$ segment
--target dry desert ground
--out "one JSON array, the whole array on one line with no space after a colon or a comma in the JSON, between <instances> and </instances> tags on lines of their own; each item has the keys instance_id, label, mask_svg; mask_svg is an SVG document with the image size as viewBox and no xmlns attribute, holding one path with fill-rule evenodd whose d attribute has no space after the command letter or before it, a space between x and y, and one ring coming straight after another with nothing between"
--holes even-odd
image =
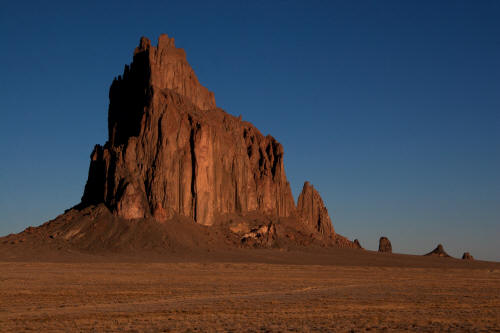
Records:
<instances>
[{"instance_id":1,"label":"dry desert ground","mask_svg":"<svg viewBox=\"0 0 500 333\"><path fill-rule=\"evenodd\" d=\"M500 332L500 264L477 262L464 262L457 259L377 254L369 251L339 250L333 254L289 252L285 253L275 250L254 250L250 255L237 257L212 256L159 260L145 256L141 258L79 257L73 261L66 259L52 262L3 260L0 264L0 332L213 332L217 331L238 332L309 332L420 331L426 332L447 331Z\"/></svg>"}]
</instances>

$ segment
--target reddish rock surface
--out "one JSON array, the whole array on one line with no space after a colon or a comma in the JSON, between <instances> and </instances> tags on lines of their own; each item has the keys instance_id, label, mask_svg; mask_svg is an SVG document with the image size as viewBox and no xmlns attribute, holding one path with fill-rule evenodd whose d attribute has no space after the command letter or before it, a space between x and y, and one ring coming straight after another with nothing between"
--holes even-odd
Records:
<instances>
[{"instance_id":1,"label":"reddish rock surface","mask_svg":"<svg viewBox=\"0 0 500 333\"><path fill-rule=\"evenodd\" d=\"M364 249L361 245L358 239L355 239L353 242L355 248Z\"/></svg>"},{"instance_id":2,"label":"reddish rock surface","mask_svg":"<svg viewBox=\"0 0 500 333\"><path fill-rule=\"evenodd\" d=\"M335 232L326 207L325 206L322 199L317 191L310 183L306 181L303 186L302 192L299 196L297 204L297 211L299 215L305 222L316 230L321 234L327 237L333 238L335 236Z\"/></svg>"},{"instance_id":3,"label":"reddish rock surface","mask_svg":"<svg viewBox=\"0 0 500 333\"><path fill-rule=\"evenodd\" d=\"M447 257L451 257L445 251L442 245L441 244L437 244L439 245L432 251L426 254L426 256L432 256Z\"/></svg>"},{"instance_id":4,"label":"reddish rock surface","mask_svg":"<svg viewBox=\"0 0 500 333\"><path fill-rule=\"evenodd\" d=\"M187 97L199 110L208 110L215 109L216 106L214 94L200 84L193 70L187 61L185 53L183 49L175 47L174 38L169 38L166 34L162 34L159 38L157 47L151 46L150 40L144 37L141 39L139 47L135 49L134 56L143 57L147 57L147 61L150 70L149 85L157 90L169 89L181 95Z\"/></svg>"},{"instance_id":5,"label":"reddish rock surface","mask_svg":"<svg viewBox=\"0 0 500 333\"><path fill-rule=\"evenodd\" d=\"M378 252L391 253L392 253L392 247L391 243L387 237L381 237L379 241L379 247Z\"/></svg>"}]
</instances>

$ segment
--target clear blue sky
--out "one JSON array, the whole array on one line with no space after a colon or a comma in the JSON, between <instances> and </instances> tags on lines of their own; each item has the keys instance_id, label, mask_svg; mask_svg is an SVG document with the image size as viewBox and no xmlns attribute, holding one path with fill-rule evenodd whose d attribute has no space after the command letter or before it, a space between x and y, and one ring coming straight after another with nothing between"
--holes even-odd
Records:
<instances>
[{"instance_id":1,"label":"clear blue sky","mask_svg":"<svg viewBox=\"0 0 500 333\"><path fill-rule=\"evenodd\" d=\"M325 200L337 232L358 240L369 249L376 249L380 235L389 236L396 252L423 254L441 242L454 257L466 251L482 259L500 260L500 1L417 1L197 1L115 1L47 2L3 1L0 7L1 50L0 55L0 235L21 231L29 225L38 225L79 202L86 180L91 150L95 144L107 141L108 90L114 76L121 74L142 34L155 41L162 32L175 37L177 46L185 49L189 60L202 83L215 93L218 106L255 124L265 134L273 134L285 147L285 168L296 197L305 179L312 182Z\"/></svg>"}]
</instances>

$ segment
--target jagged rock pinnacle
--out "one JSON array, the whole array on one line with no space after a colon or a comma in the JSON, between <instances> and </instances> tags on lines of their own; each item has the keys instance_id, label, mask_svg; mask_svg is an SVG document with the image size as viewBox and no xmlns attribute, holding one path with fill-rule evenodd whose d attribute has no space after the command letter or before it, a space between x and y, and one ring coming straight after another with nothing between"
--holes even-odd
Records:
<instances>
[{"instance_id":1,"label":"jagged rock pinnacle","mask_svg":"<svg viewBox=\"0 0 500 333\"><path fill-rule=\"evenodd\" d=\"M307 180L303 186L302 192L299 196L297 204L297 212L304 220L308 224L322 234L329 237L333 237L335 233L330 217L321 197L315 188Z\"/></svg>"}]
</instances>

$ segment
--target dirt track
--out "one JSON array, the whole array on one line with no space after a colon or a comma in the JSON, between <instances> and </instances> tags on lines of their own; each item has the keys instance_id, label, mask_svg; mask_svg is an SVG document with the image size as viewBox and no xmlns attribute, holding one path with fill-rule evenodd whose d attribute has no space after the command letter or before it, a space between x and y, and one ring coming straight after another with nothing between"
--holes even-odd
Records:
<instances>
[{"instance_id":1,"label":"dirt track","mask_svg":"<svg viewBox=\"0 0 500 333\"><path fill-rule=\"evenodd\" d=\"M447 268L425 267L317 265L300 265L257 263L221 263L205 261L201 262L138 263L134 262L66 263L0 262L0 332L38 331L63 332L69 331L98 332L118 331L143 332L180 331L230 331L234 332L315 331L415 330L422 331L500 331L500 265L467 265L459 263Z\"/></svg>"}]
</instances>

